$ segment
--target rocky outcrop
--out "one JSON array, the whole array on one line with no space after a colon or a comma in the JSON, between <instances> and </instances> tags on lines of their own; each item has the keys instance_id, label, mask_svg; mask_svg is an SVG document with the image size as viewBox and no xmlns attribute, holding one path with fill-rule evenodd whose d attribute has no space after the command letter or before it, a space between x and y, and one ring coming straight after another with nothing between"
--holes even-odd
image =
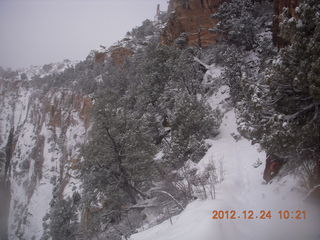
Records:
<instances>
[{"instance_id":1,"label":"rocky outcrop","mask_svg":"<svg viewBox=\"0 0 320 240\"><path fill-rule=\"evenodd\" d=\"M283 10L283 8L288 8L289 12L290 12L291 16L296 17L297 17L297 15L295 9L298 5L299 4L299 0L276 0L274 1L275 7L275 13L278 17L280 15Z\"/></svg>"},{"instance_id":2,"label":"rocky outcrop","mask_svg":"<svg viewBox=\"0 0 320 240\"><path fill-rule=\"evenodd\" d=\"M280 18L280 14L282 13L284 8L288 8L289 12L291 16L297 18L297 14L295 10L299 3L299 0L274 0L274 7L275 15L273 23L273 38L275 45L279 48L281 48L287 45L289 43L283 39L279 36L279 24L281 20Z\"/></svg>"},{"instance_id":3,"label":"rocky outcrop","mask_svg":"<svg viewBox=\"0 0 320 240\"><path fill-rule=\"evenodd\" d=\"M96 64L100 64L104 62L106 58L107 55L106 52L95 52L94 56L95 58L95 62Z\"/></svg>"},{"instance_id":4,"label":"rocky outcrop","mask_svg":"<svg viewBox=\"0 0 320 240\"><path fill-rule=\"evenodd\" d=\"M162 34L161 38L161 42L166 45L172 45L177 41L181 43L185 40L185 45L192 46L203 47L207 47L215 43L219 37L217 33L213 33L210 29L214 27L217 21L210 16L217 11L223 0L171 0L169 3L169 10L170 15L169 20Z\"/></svg>"},{"instance_id":5,"label":"rocky outcrop","mask_svg":"<svg viewBox=\"0 0 320 240\"><path fill-rule=\"evenodd\" d=\"M274 155L268 155L266 159L266 163L263 175L263 179L268 183L278 174L282 166L284 165L285 161L285 160L278 157Z\"/></svg>"},{"instance_id":6,"label":"rocky outcrop","mask_svg":"<svg viewBox=\"0 0 320 240\"><path fill-rule=\"evenodd\" d=\"M117 65L123 65L127 58L133 55L134 54L133 50L130 49L125 47L119 46L113 46L104 52L95 52L95 63L99 64L103 63L106 59L111 58L113 62Z\"/></svg>"},{"instance_id":7,"label":"rocky outcrop","mask_svg":"<svg viewBox=\"0 0 320 240\"><path fill-rule=\"evenodd\" d=\"M119 65L123 65L127 58L133 55L135 53L132 50L124 47L117 47L111 50L111 57L115 64Z\"/></svg>"},{"instance_id":8,"label":"rocky outcrop","mask_svg":"<svg viewBox=\"0 0 320 240\"><path fill-rule=\"evenodd\" d=\"M163 31L161 38L161 42L166 45L171 45L176 44L181 45L203 47L207 47L217 42L220 35L209 30L217 24L217 20L211 18L211 15L217 11L219 7L225 0L170 0L168 10L170 16L167 24ZM288 8L289 12L293 18L298 16L295 10L299 3L299 0L274 0L274 8L275 14L273 28L273 37L275 45L281 48L288 44L285 40L279 37L279 29L280 15L284 8Z\"/></svg>"}]
</instances>

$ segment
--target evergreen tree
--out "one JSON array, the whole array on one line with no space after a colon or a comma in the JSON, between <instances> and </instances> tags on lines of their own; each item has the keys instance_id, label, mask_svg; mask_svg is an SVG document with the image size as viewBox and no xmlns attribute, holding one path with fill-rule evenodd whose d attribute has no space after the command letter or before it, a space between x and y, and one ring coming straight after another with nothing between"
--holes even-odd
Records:
<instances>
[{"instance_id":1,"label":"evergreen tree","mask_svg":"<svg viewBox=\"0 0 320 240\"><path fill-rule=\"evenodd\" d=\"M197 162L203 157L207 149L207 147L204 141L205 139L216 136L221 122L221 115L219 111L214 111L208 106L207 106L203 100L199 100L194 96L187 94L182 95L178 95L176 101L172 117L169 121L171 122L171 128L170 143L165 146L165 156L174 167L173 169L177 169L183 166L184 163L189 160Z\"/></svg>"},{"instance_id":2,"label":"evergreen tree","mask_svg":"<svg viewBox=\"0 0 320 240\"><path fill-rule=\"evenodd\" d=\"M203 72L199 63L194 60L194 56L199 53L194 49L181 50L166 46L160 46L155 42L151 42L149 46L138 52L121 67L113 65L108 65L108 71L103 74L103 87L96 96L95 101L94 124L92 128L90 140L83 149L84 160L81 168L84 184L84 192L83 201L88 211L96 206L100 206L101 210L94 216L92 221L101 223L92 227L102 232L105 225L109 225L108 230L117 235L119 231L112 231L113 227L120 229L127 214L132 212L130 208L141 200L149 198L150 191L156 183L164 180L160 176L164 166L162 161L156 162L154 158L156 153L164 149L166 170L171 171L181 168L188 159L197 162L202 158L207 148L204 140L217 134L217 130L221 121L221 113L213 112L206 104L202 95L201 81L203 77Z\"/></svg>"},{"instance_id":3,"label":"evergreen tree","mask_svg":"<svg viewBox=\"0 0 320 240\"><path fill-rule=\"evenodd\" d=\"M80 194L76 191L71 198L63 199L57 196L52 200L50 204L51 206L50 213L44 217L44 227L45 231L41 239L44 240L50 239L55 240L75 240L80 235L79 228L79 221L77 211L78 206L79 208L80 200ZM50 220L49 224L45 223L49 218ZM58 188L55 189L58 190Z\"/></svg>"},{"instance_id":4,"label":"evergreen tree","mask_svg":"<svg viewBox=\"0 0 320 240\"><path fill-rule=\"evenodd\" d=\"M84 184L88 202L93 202L98 201L104 202L106 208L110 211L119 214L124 205L136 204L138 199L146 197L144 190L151 184L153 167L152 160L155 153L153 145L144 123L142 114L133 113L126 108L125 101L118 95L110 90L106 90L101 97L97 99L96 105L95 120L91 135L91 139L83 151L85 161L82 168ZM108 220L116 221L113 216Z\"/></svg>"},{"instance_id":5,"label":"evergreen tree","mask_svg":"<svg viewBox=\"0 0 320 240\"><path fill-rule=\"evenodd\" d=\"M253 48L256 42L256 34L258 30L257 19L257 13L256 9L258 9L254 1L250 0L233 0L229 1L226 1L221 5L216 13L212 15L212 17L219 20L217 27L213 30L221 33L226 38L229 43L234 44L238 46L243 46L248 50Z\"/></svg>"},{"instance_id":6,"label":"evergreen tree","mask_svg":"<svg viewBox=\"0 0 320 240\"><path fill-rule=\"evenodd\" d=\"M250 133L252 140L259 142L268 152L288 160L291 167L296 167L307 164L309 166L310 186L320 182L318 169L320 156L320 127L319 129L320 117L318 112L320 101L320 48L319 44L320 40L320 7L317 0L304 0L297 10L299 16L297 19L290 17L285 10L283 14L283 21L281 24L281 35L292 43L280 51L279 56L274 61L272 66L267 73L266 81L259 84L254 87L248 87L248 92L251 92L251 98L254 100L246 103L249 111L244 111L247 124L247 129Z\"/></svg>"}]
</instances>

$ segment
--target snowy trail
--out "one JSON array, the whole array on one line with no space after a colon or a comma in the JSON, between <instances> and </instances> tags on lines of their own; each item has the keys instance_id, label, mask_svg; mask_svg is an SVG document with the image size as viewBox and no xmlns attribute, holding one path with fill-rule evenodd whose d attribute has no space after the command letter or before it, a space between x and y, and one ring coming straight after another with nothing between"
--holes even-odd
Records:
<instances>
[{"instance_id":1,"label":"snowy trail","mask_svg":"<svg viewBox=\"0 0 320 240\"><path fill-rule=\"evenodd\" d=\"M253 145L247 140L243 138L236 141L231 134L238 134L235 114L234 110L229 110L224 116L219 136L209 142L211 146L204 158L199 162L198 167L199 171L202 171L208 163L213 162L218 169L222 166L224 171L223 178L223 182L217 186L217 199L202 201L198 200L189 204L185 210L179 215L173 218L173 226L168 220L161 224L136 234L131 237L132 240L210 240L214 239L221 240L239 240L243 239L248 240L268 240L272 239L279 240L307 240L320 239L320 232L317 228L319 222L320 210L308 209L309 218L306 220L280 220L277 212L280 210L304 210L308 208L302 201L302 196L292 190L298 182L292 177L288 176L280 180L268 185L263 183L262 175L264 168L264 164L256 168L252 166L259 160L265 161L265 153L259 151L259 145ZM215 220L211 219L213 210L236 210L239 216L244 210L252 210L259 214L261 210L272 211L272 218L263 220L258 219L248 220L240 219L230 220ZM213 96L210 103L214 107L221 107L220 105L223 100L229 94L224 89Z\"/></svg>"}]
</instances>

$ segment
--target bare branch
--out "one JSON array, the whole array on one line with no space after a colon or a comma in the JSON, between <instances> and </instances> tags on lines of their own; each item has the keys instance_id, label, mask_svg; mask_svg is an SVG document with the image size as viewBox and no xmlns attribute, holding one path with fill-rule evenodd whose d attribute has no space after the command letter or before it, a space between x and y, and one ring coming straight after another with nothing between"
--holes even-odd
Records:
<instances>
[{"instance_id":1,"label":"bare branch","mask_svg":"<svg viewBox=\"0 0 320 240\"><path fill-rule=\"evenodd\" d=\"M175 196L173 196L169 193L165 191L161 191L163 190L159 191L152 191L154 192L161 193L166 195L172 199L181 210L184 210L184 208L180 202L179 204L179 201L175 198L173 197Z\"/></svg>"}]
</instances>

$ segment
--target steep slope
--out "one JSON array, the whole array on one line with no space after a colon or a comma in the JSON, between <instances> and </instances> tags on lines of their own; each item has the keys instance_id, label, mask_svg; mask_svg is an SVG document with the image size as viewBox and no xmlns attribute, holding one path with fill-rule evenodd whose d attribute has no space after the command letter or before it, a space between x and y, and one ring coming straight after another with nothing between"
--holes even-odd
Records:
<instances>
[{"instance_id":1,"label":"steep slope","mask_svg":"<svg viewBox=\"0 0 320 240\"><path fill-rule=\"evenodd\" d=\"M186 45L191 46L203 47L207 47L215 43L218 38L218 34L211 32L210 29L215 25L217 21L211 18L211 15L217 11L220 5L224 1L220 0L175 0L171 0L169 4L169 20L162 34L162 43L172 45L181 36L184 40ZM180 34L184 34L183 36Z\"/></svg>"},{"instance_id":2,"label":"steep slope","mask_svg":"<svg viewBox=\"0 0 320 240\"><path fill-rule=\"evenodd\" d=\"M13 140L8 172L6 177L11 186L11 198L9 224L10 239L39 239L43 233L42 219L49 210L54 190L59 178L64 184L59 193L60 197L64 195L72 194L72 190L78 190L73 177L73 172L79 159L79 149L85 138L90 125L91 98L67 89L51 89L48 93L30 87L28 81L0 80L0 102L1 106L0 117L0 149L5 148L10 132L13 134Z\"/></svg>"},{"instance_id":3,"label":"steep slope","mask_svg":"<svg viewBox=\"0 0 320 240\"><path fill-rule=\"evenodd\" d=\"M156 28L151 21L146 21L125 38L110 48L92 52L88 57L86 62L79 66L79 72L67 69L74 64L66 60L63 64L52 64L21 71L11 79L0 79L0 202L7 202L0 207L0 233L7 221L2 219L2 212L8 213L9 205L9 239L39 240L49 231L47 227L53 219L47 215L53 207L53 199L63 200L82 190L78 169L81 147L88 138L88 133L94 120L91 114L94 104L93 95L82 93L76 89L78 79L85 89L92 92L106 84L108 77L127 86L129 81L123 81L121 74L112 76L107 66L116 67L113 71L122 73L121 68L131 56L145 48L153 38L158 36L164 24L159 22ZM218 108L225 114L219 131L219 135L206 141L210 147L206 154L198 164L193 164L200 176L211 163L216 167L218 182L216 186L216 200L200 200L201 195L196 193L198 200L190 203L181 214L161 224L131 236L135 240L174 240L245 239L298 239L318 239L320 234L315 223L319 223L319 217L312 214L318 212L303 202L305 194L304 190L300 189L299 179L289 175L283 178L275 178L272 184L266 184L262 178L266 154L239 134L235 109L231 107L230 100L229 87L223 85L207 100L213 109ZM173 45L178 37L184 38L186 46L208 47L215 43L218 36L209 31L215 24L210 15L216 11L222 1L172 0L170 4L171 15L161 37L164 44ZM255 219L215 220L211 219L213 210L237 210L239 216L244 211L254 210L257 214L261 211L272 211L272 219ZM88 225L98 225L91 239L107 237L110 233L100 228L99 224L105 225L101 220L98 224L90 222L91 214L76 208L75 212L78 217L76 231L87 230ZM308 210L308 220L280 220L278 210L295 210ZM223 70L214 65L202 66L208 69L203 82L209 81L207 94L217 88L217 84L211 81L219 77ZM152 120L165 128L166 132L159 137L160 141L171 132L167 114L162 115L152 112L156 117ZM144 215L139 210L137 215L133 216L134 221L155 220L149 225L154 225L157 220L153 213ZM290 5L290 12L294 11L295 1L277 1L276 5L278 13L282 7ZM47 88L42 88L30 81L34 75L39 75L36 81L39 86L43 77L50 76ZM118 202L123 213L131 208L144 209L144 204L128 205ZM149 81L157 73L166 76L164 71L150 67ZM100 202L92 208L93 212L102 212L105 202ZM114 228L118 238L129 237L127 233L119 232L115 224ZM184 73L178 71L177 76L168 76L174 83ZM249 62L259 62L253 51ZM187 74L185 80L202 80ZM204 70L196 65L192 67L201 74ZM130 82L136 69L128 72ZM258 63L253 67L253 71L260 71ZM146 92L152 93L156 86L151 86ZM136 230L129 222L130 234ZM181 90L171 95L166 96L169 100ZM184 70L185 64L176 67ZM65 73L65 75L50 75L57 73ZM154 57L145 61L154 62ZM166 218L160 210L162 217L160 221ZM173 66L173 61L165 64ZM146 74L142 72L140 81ZM157 156L165 154L161 150ZM133 66L140 66L136 61ZM50 239L47 235L42 239Z\"/></svg>"},{"instance_id":4,"label":"steep slope","mask_svg":"<svg viewBox=\"0 0 320 240\"><path fill-rule=\"evenodd\" d=\"M211 147L204 158L197 165L198 171L203 171L207 165L213 162L219 173L220 184L216 185L216 200L198 200L189 204L181 214L173 218L172 223L168 220L161 224L132 236L132 240L147 240L151 239L158 240L190 240L199 239L204 240L217 239L222 240L247 239L276 239L280 240L295 239L317 239L320 235L317 223L320 219L317 210L303 202L305 194L299 191L297 178L290 176L281 179L277 179L271 184L265 184L262 179L263 170L265 165L261 163L265 158L265 153L260 150L258 145L253 145L247 140L238 136L236 117L234 109L226 108L225 99L229 98L228 87L222 86L209 100L212 107L218 107L225 112L219 135L215 139L209 140ZM307 209L308 215L307 220L281 220L278 211L283 210L295 211ZM212 219L214 210L230 211L235 210L241 219ZM272 218L263 220L255 217L260 215L260 211L272 211ZM254 219L243 219L243 211L254 210ZM213 68L211 73L216 73L221 70Z\"/></svg>"},{"instance_id":5,"label":"steep slope","mask_svg":"<svg viewBox=\"0 0 320 240\"><path fill-rule=\"evenodd\" d=\"M36 66L16 71L8 71L1 68L0 83L0 202L0 239L36 239L47 238L48 227L51 220L49 214L55 200L61 200L71 198L76 193L81 193L81 183L79 175L80 150L88 136L89 131L93 122L92 113L94 102L94 88L103 82L101 74L107 72L104 68L107 61L120 65L124 63L129 56L142 47L155 35L159 34L160 22L145 21L142 27L135 29L135 33L101 52L94 51L83 61L78 64L67 60L60 63L47 64L43 66ZM77 209L78 220L86 222L81 217L81 211ZM84 94L88 91L92 94ZM101 59L97 58L100 53ZM90 88L86 84L94 87ZM84 228L86 223L82 223Z\"/></svg>"}]
</instances>

